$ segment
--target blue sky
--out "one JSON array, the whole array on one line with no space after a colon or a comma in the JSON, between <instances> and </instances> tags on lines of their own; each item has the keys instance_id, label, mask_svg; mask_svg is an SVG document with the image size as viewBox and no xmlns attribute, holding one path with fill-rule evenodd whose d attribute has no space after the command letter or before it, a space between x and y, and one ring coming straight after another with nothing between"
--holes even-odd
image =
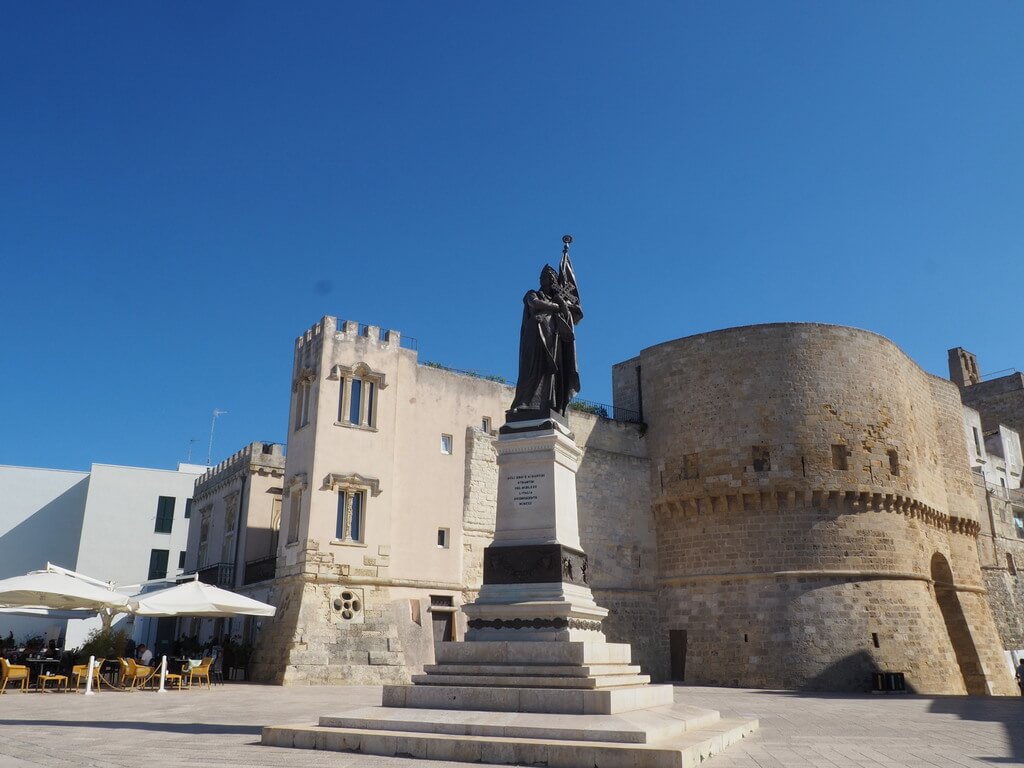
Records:
<instances>
[{"instance_id":1,"label":"blue sky","mask_svg":"<svg viewBox=\"0 0 1024 768\"><path fill-rule=\"evenodd\" d=\"M205 460L211 410L220 407L214 462L252 440L285 440L292 341L325 314L396 328L419 341L420 359L514 377L521 298L545 261L558 263L561 235L570 231L586 317L579 330L585 399L610 401L610 366L654 343L717 328L762 322L811 321L855 325L887 335L933 374L945 375L946 348L963 345L979 355L983 372L1024 366L1018 303L1024 279L1024 4L930 2L371 3L8 3L0 21L0 260L5 276L0 313L5 364L0 383L0 463L82 470L94 462L173 468L196 439L193 459Z\"/></svg>"}]
</instances>

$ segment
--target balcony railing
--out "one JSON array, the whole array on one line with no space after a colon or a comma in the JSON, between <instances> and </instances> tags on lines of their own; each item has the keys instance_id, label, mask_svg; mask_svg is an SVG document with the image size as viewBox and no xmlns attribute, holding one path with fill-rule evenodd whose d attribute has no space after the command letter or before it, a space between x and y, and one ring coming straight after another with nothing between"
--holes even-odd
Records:
<instances>
[{"instance_id":1,"label":"balcony railing","mask_svg":"<svg viewBox=\"0 0 1024 768\"><path fill-rule=\"evenodd\" d=\"M199 581L216 586L230 589L234 587L234 565L229 563L219 563L206 566L198 570L198 577Z\"/></svg>"},{"instance_id":2,"label":"balcony railing","mask_svg":"<svg viewBox=\"0 0 1024 768\"><path fill-rule=\"evenodd\" d=\"M246 585L271 579L275 577L276 555L266 557L246 562L244 574L244 584Z\"/></svg>"}]
</instances>

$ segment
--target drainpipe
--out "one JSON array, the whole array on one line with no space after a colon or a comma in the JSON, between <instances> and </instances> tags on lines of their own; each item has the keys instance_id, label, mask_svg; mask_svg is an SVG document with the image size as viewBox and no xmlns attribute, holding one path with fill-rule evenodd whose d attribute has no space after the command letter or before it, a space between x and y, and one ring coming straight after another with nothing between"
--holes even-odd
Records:
<instances>
[{"instance_id":1,"label":"drainpipe","mask_svg":"<svg viewBox=\"0 0 1024 768\"><path fill-rule=\"evenodd\" d=\"M996 537L994 515L992 501L992 491L986 486L986 496L987 508L990 526L990 530L992 551L992 564L997 567L999 566L998 554L996 547Z\"/></svg>"},{"instance_id":2,"label":"drainpipe","mask_svg":"<svg viewBox=\"0 0 1024 768\"><path fill-rule=\"evenodd\" d=\"M247 529L247 513L243 520L243 514L247 509L245 502L245 498L246 486L249 474L247 467L242 475L241 486L239 496L239 505L236 517L238 528L236 532L234 557L233 555L234 575L232 588L235 589L239 584L240 578L238 557L241 546L244 533ZM244 562L241 569L241 576L244 577Z\"/></svg>"}]
</instances>

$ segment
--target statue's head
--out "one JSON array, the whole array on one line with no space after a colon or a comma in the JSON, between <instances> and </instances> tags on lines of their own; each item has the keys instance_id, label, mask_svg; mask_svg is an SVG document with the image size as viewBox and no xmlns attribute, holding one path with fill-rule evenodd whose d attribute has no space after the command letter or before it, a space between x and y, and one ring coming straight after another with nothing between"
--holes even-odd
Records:
<instances>
[{"instance_id":1,"label":"statue's head","mask_svg":"<svg viewBox=\"0 0 1024 768\"><path fill-rule=\"evenodd\" d=\"M547 289L552 287L558 283L558 273L549 265L545 265L540 275L540 284L542 289Z\"/></svg>"}]
</instances>

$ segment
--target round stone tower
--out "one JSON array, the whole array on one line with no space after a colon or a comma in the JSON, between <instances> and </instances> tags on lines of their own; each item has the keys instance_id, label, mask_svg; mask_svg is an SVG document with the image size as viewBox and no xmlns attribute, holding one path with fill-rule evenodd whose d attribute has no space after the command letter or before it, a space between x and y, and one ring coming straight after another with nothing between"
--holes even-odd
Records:
<instances>
[{"instance_id":1,"label":"round stone tower","mask_svg":"<svg viewBox=\"0 0 1024 768\"><path fill-rule=\"evenodd\" d=\"M616 366L616 399L641 405L646 423L658 541L659 602L663 647L673 678L693 683L840 690L870 690L875 672L903 672L908 690L924 693L1015 693L984 593L975 540L978 526L957 386L924 372L889 340L862 330L817 324L773 324L730 329L679 339L644 350L639 357Z\"/></svg>"}]
</instances>

